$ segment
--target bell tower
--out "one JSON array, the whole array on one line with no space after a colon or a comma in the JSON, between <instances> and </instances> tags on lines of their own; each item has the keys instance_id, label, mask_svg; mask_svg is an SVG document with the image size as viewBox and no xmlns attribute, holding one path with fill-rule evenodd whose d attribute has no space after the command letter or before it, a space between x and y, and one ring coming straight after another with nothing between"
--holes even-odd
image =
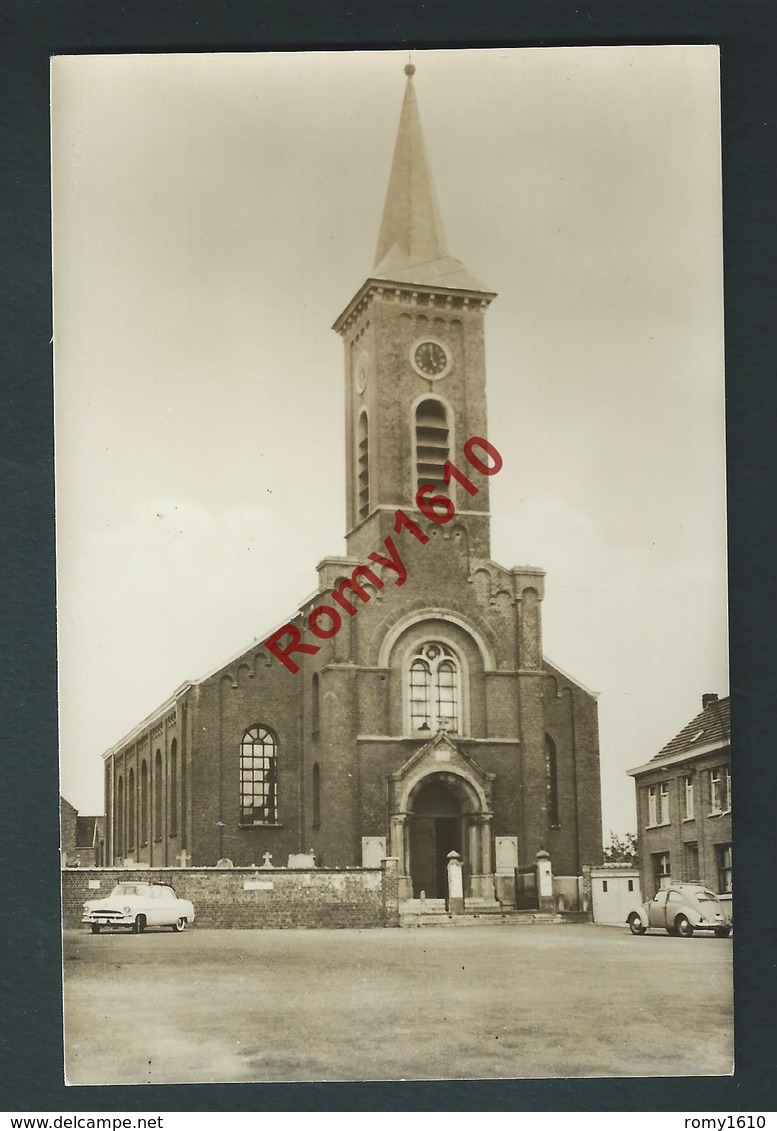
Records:
<instances>
[{"instance_id":1,"label":"bell tower","mask_svg":"<svg viewBox=\"0 0 777 1131\"><path fill-rule=\"evenodd\" d=\"M465 524L474 556L490 559L489 478L473 474L463 450L469 437L487 438L485 382L484 313L493 298L448 251L427 160L413 83L414 65L407 64L405 93L373 271L333 325L343 340L345 352L347 556L361 558L391 534L397 507L418 520L416 493L422 484L434 484L434 493L447 495L455 505L458 522ZM443 483L446 460L478 483L474 496L454 481Z\"/></svg>"}]
</instances>

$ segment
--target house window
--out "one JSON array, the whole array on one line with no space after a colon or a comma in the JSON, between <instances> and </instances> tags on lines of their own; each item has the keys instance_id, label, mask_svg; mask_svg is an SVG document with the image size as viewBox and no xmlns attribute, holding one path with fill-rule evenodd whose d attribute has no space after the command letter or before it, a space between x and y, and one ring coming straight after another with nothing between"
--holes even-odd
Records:
<instances>
[{"instance_id":1,"label":"house window","mask_svg":"<svg viewBox=\"0 0 777 1131\"><path fill-rule=\"evenodd\" d=\"M683 845L684 869L684 878L685 882L700 882L699 856L698 842L688 842Z\"/></svg>"},{"instance_id":2,"label":"house window","mask_svg":"<svg viewBox=\"0 0 777 1131\"><path fill-rule=\"evenodd\" d=\"M163 829L163 784L162 761L161 751L158 749L155 754L154 769L154 836L156 840L161 840Z\"/></svg>"},{"instance_id":3,"label":"house window","mask_svg":"<svg viewBox=\"0 0 777 1131\"><path fill-rule=\"evenodd\" d=\"M320 825L320 802L321 798L320 787L320 767L318 763L314 763L312 770L312 826L317 829Z\"/></svg>"},{"instance_id":4,"label":"house window","mask_svg":"<svg viewBox=\"0 0 777 1131\"><path fill-rule=\"evenodd\" d=\"M370 509L370 478L368 420L367 415L364 411L359 415L357 435L357 521L361 521L369 516Z\"/></svg>"},{"instance_id":5,"label":"house window","mask_svg":"<svg viewBox=\"0 0 777 1131\"><path fill-rule=\"evenodd\" d=\"M135 846L135 826L136 804L136 787L134 770L130 768L127 781L128 785L127 794L128 792L127 803L128 814L127 827L127 846L129 850L133 850Z\"/></svg>"},{"instance_id":6,"label":"house window","mask_svg":"<svg viewBox=\"0 0 777 1131\"><path fill-rule=\"evenodd\" d=\"M257 725L246 731L241 742L240 757L240 822L247 825L277 822L277 744L274 735L263 726Z\"/></svg>"},{"instance_id":7,"label":"house window","mask_svg":"<svg viewBox=\"0 0 777 1131\"><path fill-rule=\"evenodd\" d=\"M629 893L634 891L634 882L631 878L628 881L628 889Z\"/></svg>"},{"instance_id":8,"label":"house window","mask_svg":"<svg viewBox=\"0 0 777 1131\"><path fill-rule=\"evenodd\" d=\"M410 727L413 732L435 732L442 728L455 732L459 731L461 715L460 702L460 667L458 659L450 648L440 643L430 642L422 646L411 658L409 673L409 705Z\"/></svg>"},{"instance_id":9,"label":"house window","mask_svg":"<svg viewBox=\"0 0 777 1131\"><path fill-rule=\"evenodd\" d=\"M558 790L557 765L557 757L555 744L550 736L546 735L545 741L546 745L546 781L548 822L550 826L557 827L559 823Z\"/></svg>"},{"instance_id":10,"label":"house window","mask_svg":"<svg viewBox=\"0 0 777 1131\"><path fill-rule=\"evenodd\" d=\"M686 821L694 818L694 782L692 774L684 777L684 812Z\"/></svg>"},{"instance_id":11,"label":"house window","mask_svg":"<svg viewBox=\"0 0 777 1131\"><path fill-rule=\"evenodd\" d=\"M178 805L177 782L178 774L177 751L177 740L173 739L171 744L170 761L170 835L177 835L178 815Z\"/></svg>"},{"instance_id":12,"label":"house window","mask_svg":"<svg viewBox=\"0 0 777 1131\"><path fill-rule=\"evenodd\" d=\"M658 891L668 886L671 881L670 862L670 857L669 853L657 853L652 855L654 889Z\"/></svg>"},{"instance_id":13,"label":"house window","mask_svg":"<svg viewBox=\"0 0 777 1131\"><path fill-rule=\"evenodd\" d=\"M669 782L664 782L648 787L649 826L669 824Z\"/></svg>"},{"instance_id":14,"label":"house window","mask_svg":"<svg viewBox=\"0 0 777 1131\"><path fill-rule=\"evenodd\" d=\"M145 759L141 763L140 784L140 841L141 845L145 845L148 840L149 807L148 786L148 765Z\"/></svg>"},{"instance_id":15,"label":"house window","mask_svg":"<svg viewBox=\"0 0 777 1131\"><path fill-rule=\"evenodd\" d=\"M718 814L731 811L731 785L730 768L726 766L721 766L711 770L711 814Z\"/></svg>"},{"instance_id":16,"label":"house window","mask_svg":"<svg viewBox=\"0 0 777 1131\"><path fill-rule=\"evenodd\" d=\"M609 881L605 880L602 883L602 889L604 893L607 893L608 889L608 882Z\"/></svg>"},{"instance_id":17,"label":"house window","mask_svg":"<svg viewBox=\"0 0 777 1131\"><path fill-rule=\"evenodd\" d=\"M716 851L718 875L718 893L723 894L732 893L732 844L716 844Z\"/></svg>"},{"instance_id":18,"label":"house window","mask_svg":"<svg viewBox=\"0 0 777 1131\"><path fill-rule=\"evenodd\" d=\"M420 402L416 409L415 425L416 457L416 479L415 490L428 483L434 484L436 494L448 495L448 487L443 481L443 469L450 452L450 433L446 408L442 402L430 398Z\"/></svg>"}]
</instances>

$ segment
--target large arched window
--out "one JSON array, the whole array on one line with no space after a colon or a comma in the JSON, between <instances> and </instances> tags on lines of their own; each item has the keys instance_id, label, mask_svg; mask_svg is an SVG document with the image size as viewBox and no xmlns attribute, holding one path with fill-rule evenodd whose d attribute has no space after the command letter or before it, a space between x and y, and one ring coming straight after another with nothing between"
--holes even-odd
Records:
<instances>
[{"instance_id":1,"label":"large arched window","mask_svg":"<svg viewBox=\"0 0 777 1131\"><path fill-rule=\"evenodd\" d=\"M277 823L277 743L273 734L263 726L258 725L246 730L241 743L240 758L240 824Z\"/></svg>"},{"instance_id":2,"label":"large arched window","mask_svg":"<svg viewBox=\"0 0 777 1131\"><path fill-rule=\"evenodd\" d=\"M362 411L359 417L357 435L357 521L361 521L369 516L370 509L370 477L368 421L366 412Z\"/></svg>"},{"instance_id":3,"label":"large arched window","mask_svg":"<svg viewBox=\"0 0 777 1131\"><path fill-rule=\"evenodd\" d=\"M171 835L177 835L178 815L178 795L177 791L178 775L177 746L177 741L174 737L171 744L170 759L170 831Z\"/></svg>"},{"instance_id":4,"label":"large arched window","mask_svg":"<svg viewBox=\"0 0 777 1131\"><path fill-rule=\"evenodd\" d=\"M548 822L550 826L559 826L559 821L557 761L556 745L550 736L546 734L546 778L547 800Z\"/></svg>"},{"instance_id":5,"label":"large arched window","mask_svg":"<svg viewBox=\"0 0 777 1131\"><path fill-rule=\"evenodd\" d=\"M127 843L128 849L132 850L135 846L136 802L136 786L134 769L130 769L128 774L127 799L127 808L128 812L127 827Z\"/></svg>"},{"instance_id":6,"label":"large arched window","mask_svg":"<svg viewBox=\"0 0 777 1131\"><path fill-rule=\"evenodd\" d=\"M411 732L435 733L442 728L455 732L459 731L461 724L461 670L458 658L448 645L437 642L427 642L411 655L409 667L409 719Z\"/></svg>"},{"instance_id":7,"label":"large arched window","mask_svg":"<svg viewBox=\"0 0 777 1131\"><path fill-rule=\"evenodd\" d=\"M429 483L434 484L437 493L448 494L448 487L443 481L443 468L450 455L450 430L446 406L438 399L428 398L417 404L415 419L416 469L416 488Z\"/></svg>"},{"instance_id":8,"label":"large arched window","mask_svg":"<svg viewBox=\"0 0 777 1131\"><path fill-rule=\"evenodd\" d=\"M158 748L155 755L154 766L154 838L157 840L161 839L163 834L163 780L162 757L161 752Z\"/></svg>"},{"instance_id":9,"label":"large arched window","mask_svg":"<svg viewBox=\"0 0 777 1131\"><path fill-rule=\"evenodd\" d=\"M148 785L148 765L145 759L141 763L140 780L140 841L141 845L146 844L148 840L148 828L149 808Z\"/></svg>"}]
</instances>

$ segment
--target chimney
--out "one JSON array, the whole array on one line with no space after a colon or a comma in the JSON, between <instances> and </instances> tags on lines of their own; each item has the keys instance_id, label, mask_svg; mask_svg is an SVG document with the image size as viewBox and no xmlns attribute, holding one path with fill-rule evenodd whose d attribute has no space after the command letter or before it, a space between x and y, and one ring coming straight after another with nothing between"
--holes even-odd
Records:
<instances>
[{"instance_id":1,"label":"chimney","mask_svg":"<svg viewBox=\"0 0 777 1131\"><path fill-rule=\"evenodd\" d=\"M702 697L702 709L704 710L713 703L718 701L718 693L704 693Z\"/></svg>"}]
</instances>

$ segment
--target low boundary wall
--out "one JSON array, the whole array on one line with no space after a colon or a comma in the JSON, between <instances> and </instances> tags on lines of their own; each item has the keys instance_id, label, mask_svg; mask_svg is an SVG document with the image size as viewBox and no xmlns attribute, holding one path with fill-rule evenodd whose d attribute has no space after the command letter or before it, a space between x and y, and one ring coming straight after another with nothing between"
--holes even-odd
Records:
<instances>
[{"instance_id":1,"label":"low boundary wall","mask_svg":"<svg viewBox=\"0 0 777 1131\"><path fill-rule=\"evenodd\" d=\"M331 869L201 868L69 868L62 871L63 924L66 929L80 926L84 901L108 896L116 884L123 881L141 881L171 884L179 897L191 900L195 909L195 927L225 929L300 928L366 928L399 926L398 862L390 857L378 868Z\"/></svg>"}]
</instances>

